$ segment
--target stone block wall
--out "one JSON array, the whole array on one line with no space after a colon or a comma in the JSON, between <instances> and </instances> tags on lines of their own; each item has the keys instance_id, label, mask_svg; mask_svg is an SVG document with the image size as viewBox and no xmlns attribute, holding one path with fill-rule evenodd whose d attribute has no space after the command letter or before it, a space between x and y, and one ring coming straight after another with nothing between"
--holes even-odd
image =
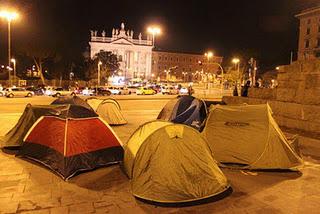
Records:
<instances>
[{"instance_id":1,"label":"stone block wall","mask_svg":"<svg viewBox=\"0 0 320 214\"><path fill-rule=\"evenodd\" d=\"M315 60L301 61L297 61L290 65L281 66L277 76L278 86L276 89L259 89L253 88L249 89L248 97L223 97L223 101L227 104L239 104L243 103L252 104L258 104L269 103L273 111L276 120L280 126L296 129L308 132L312 132L320 134L320 60L314 59Z\"/></svg>"}]
</instances>

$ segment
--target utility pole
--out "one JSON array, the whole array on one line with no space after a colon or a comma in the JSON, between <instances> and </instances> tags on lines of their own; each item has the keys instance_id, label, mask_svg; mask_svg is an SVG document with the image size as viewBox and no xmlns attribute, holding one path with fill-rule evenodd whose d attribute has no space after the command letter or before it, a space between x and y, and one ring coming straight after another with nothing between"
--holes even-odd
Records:
<instances>
[{"instance_id":1,"label":"utility pole","mask_svg":"<svg viewBox=\"0 0 320 214\"><path fill-rule=\"evenodd\" d=\"M257 69L257 64L255 59L253 62L253 77L252 84L255 88L256 83Z\"/></svg>"}]
</instances>

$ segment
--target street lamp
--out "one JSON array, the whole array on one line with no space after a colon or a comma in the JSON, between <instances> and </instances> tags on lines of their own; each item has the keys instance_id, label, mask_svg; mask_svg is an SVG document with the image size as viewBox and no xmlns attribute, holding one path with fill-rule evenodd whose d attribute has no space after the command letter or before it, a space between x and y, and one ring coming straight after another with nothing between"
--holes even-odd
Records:
<instances>
[{"instance_id":1,"label":"street lamp","mask_svg":"<svg viewBox=\"0 0 320 214\"><path fill-rule=\"evenodd\" d=\"M8 64L10 67L11 55L11 22L19 17L18 13L17 13L13 11L9 11L3 10L4 11L0 11L0 17L6 19L8 23ZM11 79L11 75L9 70L9 84L12 84L10 83Z\"/></svg>"},{"instance_id":2,"label":"street lamp","mask_svg":"<svg viewBox=\"0 0 320 214\"><path fill-rule=\"evenodd\" d=\"M213 52L209 51L205 53L206 58L207 56L208 62L210 58L213 57Z\"/></svg>"},{"instance_id":3,"label":"street lamp","mask_svg":"<svg viewBox=\"0 0 320 214\"><path fill-rule=\"evenodd\" d=\"M101 67L99 67L103 64L102 63L100 60L98 63L98 79L97 83L98 81L98 86L100 86L100 73Z\"/></svg>"},{"instance_id":4,"label":"street lamp","mask_svg":"<svg viewBox=\"0 0 320 214\"><path fill-rule=\"evenodd\" d=\"M223 68L220 63L216 62L213 62L209 64L215 65L214 64L219 66L219 67L221 71L221 95L223 91L223 84L224 76L224 72ZM213 52L209 51L204 54L207 58L208 60L208 65L209 63L210 58L214 56Z\"/></svg>"},{"instance_id":5,"label":"street lamp","mask_svg":"<svg viewBox=\"0 0 320 214\"><path fill-rule=\"evenodd\" d=\"M152 27L148 27L147 29L148 33L152 34L152 44L154 48L155 45L155 36L159 34L161 34L161 29L159 27L153 26Z\"/></svg>"},{"instance_id":6,"label":"street lamp","mask_svg":"<svg viewBox=\"0 0 320 214\"><path fill-rule=\"evenodd\" d=\"M232 63L234 63L236 67L237 65L238 80L236 82L236 90L237 90L234 94L234 96L238 96L239 93L238 93L240 90L240 86L238 86L238 81L241 86L241 82L240 67L240 59L238 58L233 58L232 61Z\"/></svg>"},{"instance_id":7,"label":"street lamp","mask_svg":"<svg viewBox=\"0 0 320 214\"><path fill-rule=\"evenodd\" d=\"M238 74L238 78L240 78L240 60L238 58L234 58L233 60L232 58L232 63L234 63L237 67Z\"/></svg>"},{"instance_id":8,"label":"street lamp","mask_svg":"<svg viewBox=\"0 0 320 214\"><path fill-rule=\"evenodd\" d=\"M16 84L16 61L13 57L11 60L11 61L13 64L13 73L14 71L13 80L13 84Z\"/></svg>"}]
</instances>

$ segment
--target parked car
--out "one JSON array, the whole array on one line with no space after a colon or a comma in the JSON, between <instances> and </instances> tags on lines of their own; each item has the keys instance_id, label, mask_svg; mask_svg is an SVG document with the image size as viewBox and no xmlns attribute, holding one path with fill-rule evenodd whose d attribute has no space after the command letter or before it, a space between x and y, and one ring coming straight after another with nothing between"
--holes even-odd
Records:
<instances>
[{"instance_id":1,"label":"parked car","mask_svg":"<svg viewBox=\"0 0 320 214\"><path fill-rule=\"evenodd\" d=\"M95 90L90 88L85 87L87 88L82 89L82 95L89 96L93 96L95 94Z\"/></svg>"},{"instance_id":2,"label":"parked car","mask_svg":"<svg viewBox=\"0 0 320 214\"><path fill-rule=\"evenodd\" d=\"M184 87L183 87L179 90L179 94L183 95L188 94L188 88Z\"/></svg>"},{"instance_id":3,"label":"parked car","mask_svg":"<svg viewBox=\"0 0 320 214\"><path fill-rule=\"evenodd\" d=\"M6 91L5 90L3 87L0 91L0 97L5 96Z\"/></svg>"},{"instance_id":4,"label":"parked car","mask_svg":"<svg viewBox=\"0 0 320 214\"><path fill-rule=\"evenodd\" d=\"M26 90L33 91L35 95L39 96L44 95L44 91L43 88L39 87L32 87L34 86L26 88Z\"/></svg>"},{"instance_id":5,"label":"parked car","mask_svg":"<svg viewBox=\"0 0 320 214\"><path fill-rule=\"evenodd\" d=\"M119 92L119 96L121 94L122 95L126 95L131 94L128 88L126 87L118 87Z\"/></svg>"},{"instance_id":6,"label":"parked car","mask_svg":"<svg viewBox=\"0 0 320 214\"><path fill-rule=\"evenodd\" d=\"M30 97L34 96L34 92L21 87L17 87L13 88L7 88L5 91L5 96L10 98L17 97Z\"/></svg>"},{"instance_id":7,"label":"parked car","mask_svg":"<svg viewBox=\"0 0 320 214\"><path fill-rule=\"evenodd\" d=\"M44 94L48 96L51 96L54 89L54 88L50 86L46 86L45 88L44 86Z\"/></svg>"},{"instance_id":8,"label":"parked car","mask_svg":"<svg viewBox=\"0 0 320 214\"><path fill-rule=\"evenodd\" d=\"M166 87L162 87L161 92L162 94L166 94L173 95L178 94L178 90L174 87L170 86L164 86Z\"/></svg>"},{"instance_id":9,"label":"parked car","mask_svg":"<svg viewBox=\"0 0 320 214\"><path fill-rule=\"evenodd\" d=\"M151 88L143 87L141 87L137 89L136 94L139 95L153 95L157 93Z\"/></svg>"},{"instance_id":10,"label":"parked car","mask_svg":"<svg viewBox=\"0 0 320 214\"><path fill-rule=\"evenodd\" d=\"M111 95L111 91L106 88L102 87L98 87L97 89L97 93L96 90L96 88L93 88L92 90L94 95L95 94L97 96L109 96Z\"/></svg>"},{"instance_id":11,"label":"parked car","mask_svg":"<svg viewBox=\"0 0 320 214\"><path fill-rule=\"evenodd\" d=\"M120 95L121 94L121 90L120 92L119 88L111 86L107 88L111 93L111 94L116 95Z\"/></svg>"},{"instance_id":12,"label":"parked car","mask_svg":"<svg viewBox=\"0 0 320 214\"><path fill-rule=\"evenodd\" d=\"M129 94L135 94L137 90L138 87L134 86L129 86L127 87L129 91Z\"/></svg>"},{"instance_id":13,"label":"parked car","mask_svg":"<svg viewBox=\"0 0 320 214\"><path fill-rule=\"evenodd\" d=\"M77 94L73 91L70 91L65 89L61 87L57 87L59 88L56 88L52 91L51 96L55 97L66 96L74 96Z\"/></svg>"}]
</instances>

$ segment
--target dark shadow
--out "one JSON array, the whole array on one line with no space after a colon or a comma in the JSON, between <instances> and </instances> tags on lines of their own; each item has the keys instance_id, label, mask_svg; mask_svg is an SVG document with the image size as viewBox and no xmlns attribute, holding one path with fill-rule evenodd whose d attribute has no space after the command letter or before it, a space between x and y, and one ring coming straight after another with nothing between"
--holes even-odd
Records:
<instances>
[{"instance_id":1,"label":"dark shadow","mask_svg":"<svg viewBox=\"0 0 320 214\"><path fill-rule=\"evenodd\" d=\"M16 155L18 152L20 148L20 146L15 146L17 147L6 147L1 149L3 153L10 155Z\"/></svg>"},{"instance_id":2,"label":"dark shadow","mask_svg":"<svg viewBox=\"0 0 320 214\"><path fill-rule=\"evenodd\" d=\"M235 170L240 170L250 172L267 172L284 173L296 173L300 175L299 177L303 175L302 174L299 170L289 169L276 169L278 168L272 169L248 169L249 165L245 164L231 163L221 163L220 167L223 168Z\"/></svg>"},{"instance_id":3,"label":"dark shadow","mask_svg":"<svg viewBox=\"0 0 320 214\"><path fill-rule=\"evenodd\" d=\"M183 207L194 206L209 203L215 202L220 200L230 195L233 191L233 190L230 185L230 187L223 192L217 195L207 198L199 200L187 202L175 203L162 203L148 200L135 197L137 200L151 205L162 207Z\"/></svg>"},{"instance_id":4,"label":"dark shadow","mask_svg":"<svg viewBox=\"0 0 320 214\"><path fill-rule=\"evenodd\" d=\"M80 187L92 190L99 191L107 190L112 188L121 189L123 188L123 185L128 185L129 183L124 173L123 173L118 165L115 165L111 166L97 169L90 172L87 171L76 177L72 177L68 182L76 185Z\"/></svg>"},{"instance_id":5,"label":"dark shadow","mask_svg":"<svg viewBox=\"0 0 320 214\"><path fill-rule=\"evenodd\" d=\"M211 105L225 105L227 104L223 101L214 101L204 100L205 103L208 109Z\"/></svg>"}]
</instances>

